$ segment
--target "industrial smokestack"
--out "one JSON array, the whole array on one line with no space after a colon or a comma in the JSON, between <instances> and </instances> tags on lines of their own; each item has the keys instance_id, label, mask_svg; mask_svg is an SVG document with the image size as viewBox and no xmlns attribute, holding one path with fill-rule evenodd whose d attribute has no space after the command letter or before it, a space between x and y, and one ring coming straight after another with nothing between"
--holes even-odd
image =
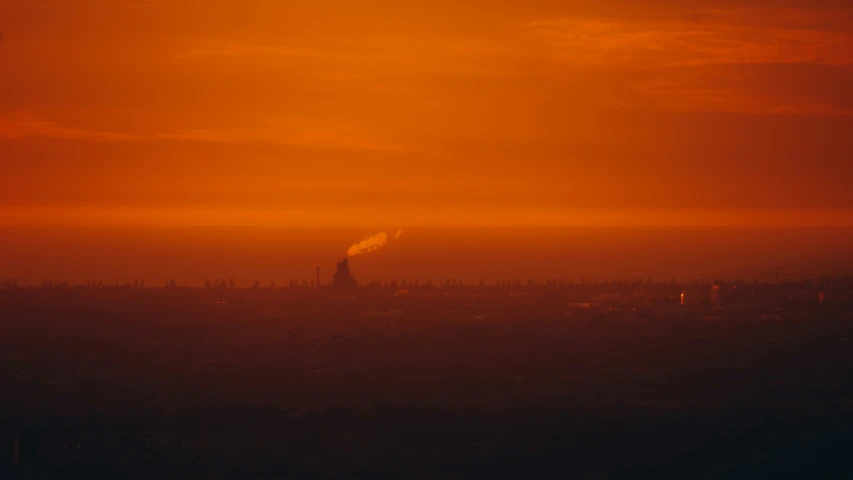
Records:
<instances>
[{"instance_id":1,"label":"industrial smokestack","mask_svg":"<svg viewBox=\"0 0 853 480\"><path fill-rule=\"evenodd\" d=\"M349 267L348 260L346 258L337 264L337 270L334 276L333 286L340 288L354 288L358 285L350 272Z\"/></svg>"},{"instance_id":2,"label":"industrial smokestack","mask_svg":"<svg viewBox=\"0 0 853 480\"><path fill-rule=\"evenodd\" d=\"M320 288L320 268L318 265L316 268L316 287L319 288Z\"/></svg>"}]
</instances>

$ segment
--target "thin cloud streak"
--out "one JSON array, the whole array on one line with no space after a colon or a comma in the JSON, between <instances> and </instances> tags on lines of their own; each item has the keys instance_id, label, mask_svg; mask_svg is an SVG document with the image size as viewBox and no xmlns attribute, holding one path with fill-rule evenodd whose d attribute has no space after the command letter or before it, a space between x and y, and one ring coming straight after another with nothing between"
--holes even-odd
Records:
<instances>
[{"instance_id":1,"label":"thin cloud streak","mask_svg":"<svg viewBox=\"0 0 853 480\"><path fill-rule=\"evenodd\" d=\"M63 126L55 122L31 119L6 119L0 118L0 139L13 140L34 137L52 138L68 140L120 141L136 141L143 139L135 135L114 132L92 131Z\"/></svg>"},{"instance_id":2,"label":"thin cloud streak","mask_svg":"<svg viewBox=\"0 0 853 480\"><path fill-rule=\"evenodd\" d=\"M152 137L158 139L180 140L223 143L238 143L257 142L299 146L312 148L396 152L406 151L406 146L385 139L364 126L359 125L298 118L275 118L267 120L262 126L249 129L199 129L157 134Z\"/></svg>"},{"instance_id":3,"label":"thin cloud streak","mask_svg":"<svg viewBox=\"0 0 853 480\"><path fill-rule=\"evenodd\" d=\"M708 22L661 22L621 21L591 17L587 18L558 18L529 22L523 26L542 40L548 48L547 52L554 60L583 66L624 65L639 69L686 65L789 63L808 63L830 65L853 65L853 34L796 28L743 26Z\"/></svg>"},{"instance_id":4,"label":"thin cloud streak","mask_svg":"<svg viewBox=\"0 0 853 480\"><path fill-rule=\"evenodd\" d=\"M678 111L706 111L769 115L849 116L852 110L845 103L843 91L835 90L836 99L828 99L820 91L820 82L839 75L849 75L853 70L853 33L804 26L792 20L790 12L769 10L760 15L755 11L717 10L704 12L696 18L656 20L609 17L558 17L528 22L519 26L540 43L542 55L550 61L586 71L620 71L625 90L633 92L638 96L621 104L616 103L615 108L647 108ZM808 68L814 75L808 80L815 83L815 88L805 88L787 74L774 81L774 89L763 88L759 83L769 78L755 75L756 71L781 68L785 66ZM811 22L816 23L813 12L802 12L811 14ZM788 92L780 91L787 85L791 86Z\"/></svg>"},{"instance_id":5,"label":"thin cloud streak","mask_svg":"<svg viewBox=\"0 0 853 480\"><path fill-rule=\"evenodd\" d=\"M268 122L263 128L239 130L231 130L201 129L148 135L88 130L67 126L54 122L27 117L25 118L0 118L0 140L13 140L29 138L50 138L64 140L82 140L112 142L141 141L160 141L164 140L221 143L268 143L325 149L358 150L393 152L401 152L407 150L403 145L383 140L365 129L350 125L332 124L304 119L275 119Z\"/></svg>"}]
</instances>

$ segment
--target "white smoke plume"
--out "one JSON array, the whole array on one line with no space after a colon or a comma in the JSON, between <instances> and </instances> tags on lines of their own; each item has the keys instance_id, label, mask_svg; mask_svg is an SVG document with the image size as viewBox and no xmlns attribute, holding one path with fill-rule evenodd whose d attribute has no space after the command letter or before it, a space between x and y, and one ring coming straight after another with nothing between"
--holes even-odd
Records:
<instances>
[{"instance_id":1,"label":"white smoke plume","mask_svg":"<svg viewBox=\"0 0 853 480\"><path fill-rule=\"evenodd\" d=\"M388 238L388 234L385 232L381 232L374 235L366 237L361 241L353 245L348 249L347 254L350 257L376 251L382 248L386 245Z\"/></svg>"},{"instance_id":2,"label":"white smoke plume","mask_svg":"<svg viewBox=\"0 0 853 480\"><path fill-rule=\"evenodd\" d=\"M388 243L389 235L387 232L379 232L379 233L366 237L359 242L351 246L347 251L347 256L350 257L370 253L382 249ZM404 231L398 229L394 234L394 240L399 240Z\"/></svg>"}]
</instances>

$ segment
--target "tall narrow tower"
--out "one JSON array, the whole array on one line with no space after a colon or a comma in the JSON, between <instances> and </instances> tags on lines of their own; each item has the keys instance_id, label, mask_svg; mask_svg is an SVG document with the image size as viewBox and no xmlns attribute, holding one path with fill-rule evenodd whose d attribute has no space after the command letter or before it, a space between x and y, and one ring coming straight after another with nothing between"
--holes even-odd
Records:
<instances>
[{"instance_id":1,"label":"tall narrow tower","mask_svg":"<svg viewBox=\"0 0 853 480\"><path fill-rule=\"evenodd\" d=\"M320 266L316 267L316 287L319 288L320 288Z\"/></svg>"},{"instance_id":2,"label":"tall narrow tower","mask_svg":"<svg viewBox=\"0 0 853 480\"><path fill-rule=\"evenodd\" d=\"M355 279L352 276L349 269L348 259L345 259L337 263L337 270L334 276L333 286L340 288L353 288L357 286Z\"/></svg>"}]
</instances>

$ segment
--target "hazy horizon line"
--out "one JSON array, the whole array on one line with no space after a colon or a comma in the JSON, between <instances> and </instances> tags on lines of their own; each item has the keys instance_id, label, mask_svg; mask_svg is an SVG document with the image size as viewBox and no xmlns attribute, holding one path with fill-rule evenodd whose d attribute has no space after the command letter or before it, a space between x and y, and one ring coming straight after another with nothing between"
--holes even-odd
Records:
<instances>
[{"instance_id":1,"label":"hazy horizon line","mask_svg":"<svg viewBox=\"0 0 853 480\"><path fill-rule=\"evenodd\" d=\"M336 208L248 208L136 207L0 206L0 227L303 227L362 228L380 225L393 225L405 228L430 227L839 227L846 228L853 227L853 208L820 209L816 208L731 208L721 209L699 208L399 208L368 209L343 206Z\"/></svg>"}]
</instances>

